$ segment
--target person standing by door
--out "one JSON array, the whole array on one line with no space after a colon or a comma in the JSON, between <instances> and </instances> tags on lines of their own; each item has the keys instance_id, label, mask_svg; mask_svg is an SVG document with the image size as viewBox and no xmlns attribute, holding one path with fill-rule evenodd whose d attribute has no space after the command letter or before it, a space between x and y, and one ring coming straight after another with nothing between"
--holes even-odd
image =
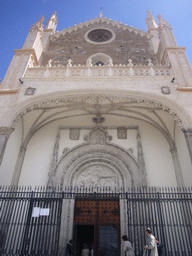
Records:
<instances>
[{"instance_id":1,"label":"person standing by door","mask_svg":"<svg viewBox=\"0 0 192 256\"><path fill-rule=\"evenodd\" d=\"M125 235L123 235L122 237L123 243L122 245L123 249L122 247L123 251L123 256L135 256L135 254L130 241L129 241L127 236Z\"/></svg>"}]
</instances>

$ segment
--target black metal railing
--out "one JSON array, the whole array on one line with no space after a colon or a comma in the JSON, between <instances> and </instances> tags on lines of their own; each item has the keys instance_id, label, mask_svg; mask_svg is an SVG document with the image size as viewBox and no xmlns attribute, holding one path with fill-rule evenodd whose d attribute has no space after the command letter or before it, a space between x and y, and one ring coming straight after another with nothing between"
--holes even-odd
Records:
<instances>
[{"instance_id":1,"label":"black metal railing","mask_svg":"<svg viewBox=\"0 0 192 256\"><path fill-rule=\"evenodd\" d=\"M137 188L133 187L129 188L95 187L84 188L74 187L68 187L63 189L57 188L48 189L44 187L37 187L32 189L31 187L2 187L0 189L0 255L6 256L17 255L58 255L61 223L62 211L62 205L64 200L73 199L95 200L110 199L117 199L125 205L127 218L127 234L135 249L135 256L143 256L143 247L145 244L145 231L146 227L150 227L153 233L164 245L164 255L169 256L192 256L192 188L167 188L147 187Z\"/></svg>"}]
</instances>

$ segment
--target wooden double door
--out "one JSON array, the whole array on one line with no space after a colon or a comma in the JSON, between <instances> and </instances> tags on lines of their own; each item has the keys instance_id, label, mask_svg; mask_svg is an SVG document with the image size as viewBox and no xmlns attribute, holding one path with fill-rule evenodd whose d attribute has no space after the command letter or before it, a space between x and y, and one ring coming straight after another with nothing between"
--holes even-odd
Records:
<instances>
[{"instance_id":1,"label":"wooden double door","mask_svg":"<svg viewBox=\"0 0 192 256\"><path fill-rule=\"evenodd\" d=\"M74 233L75 243L75 247L76 255L80 256L84 245L88 247L93 250L94 256L116 256L120 255L120 221L119 200L76 200L75 205L74 219L75 227Z\"/></svg>"}]
</instances>

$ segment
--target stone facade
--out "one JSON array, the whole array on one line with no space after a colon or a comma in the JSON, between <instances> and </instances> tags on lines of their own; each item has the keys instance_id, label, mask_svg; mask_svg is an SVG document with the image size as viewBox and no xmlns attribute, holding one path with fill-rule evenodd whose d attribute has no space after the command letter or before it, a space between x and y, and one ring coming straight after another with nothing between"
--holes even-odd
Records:
<instances>
[{"instance_id":1,"label":"stone facade","mask_svg":"<svg viewBox=\"0 0 192 256\"><path fill-rule=\"evenodd\" d=\"M107 186L113 189L146 186L191 186L192 140L192 105L191 101L192 85L192 71L183 47L178 47L170 25L159 16L159 26L153 16L148 12L146 22L148 30L147 32L101 17L80 24L56 33L57 18L54 12L43 29L43 17L32 26L22 49L14 50L15 54L0 89L0 178L2 185L32 185L47 186L50 190L59 185L63 190L66 186L97 188ZM61 233L62 233L61 248L72 235L74 214L74 199L65 202L63 206ZM120 208L121 222L121 234L127 233L127 211L125 203L121 203Z\"/></svg>"}]
</instances>

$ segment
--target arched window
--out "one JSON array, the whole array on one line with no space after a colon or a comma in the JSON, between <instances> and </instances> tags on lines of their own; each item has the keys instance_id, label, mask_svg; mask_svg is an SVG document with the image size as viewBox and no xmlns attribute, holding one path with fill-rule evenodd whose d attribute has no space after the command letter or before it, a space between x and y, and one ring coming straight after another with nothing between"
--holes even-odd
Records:
<instances>
[{"instance_id":1,"label":"arched window","mask_svg":"<svg viewBox=\"0 0 192 256\"><path fill-rule=\"evenodd\" d=\"M112 62L112 61L111 57L105 54L101 53L96 53L98 54L95 54L91 56L87 59L86 65L89 66L103 66L107 65L106 66L111 64Z\"/></svg>"}]
</instances>

